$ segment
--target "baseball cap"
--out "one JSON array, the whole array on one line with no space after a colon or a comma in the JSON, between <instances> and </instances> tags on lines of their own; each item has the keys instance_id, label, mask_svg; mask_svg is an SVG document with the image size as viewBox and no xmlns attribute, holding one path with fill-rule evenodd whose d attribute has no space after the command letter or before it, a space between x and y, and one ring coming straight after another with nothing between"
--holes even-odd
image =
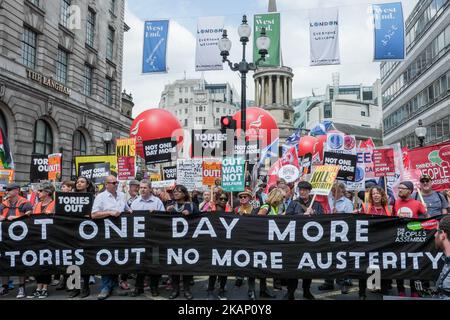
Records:
<instances>
[{"instance_id":1,"label":"baseball cap","mask_svg":"<svg viewBox=\"0 0 450 320\"><path fill-rule=\"evenodd\" d=\"M414 186L412 182L410 181L404 181L399 184L406 186L404 187L407 187L412 193L414 190Z\"/></svg>"},{"instance_id":2,"label":"baseball cap","mask_svg":"<svg viewBox=\"0 0 450 320\"><path fill-rule=\"evenodd\" d=\"M428 180L430 181L432 180L430 176L427 174L422 174L420 178L421 183L423 179L424 180Z\"/></svg>"},{"instance_id":3,"label":"baseball cap","mask_svg":"<svg viewBox=\"0 0 450 320\"><path fill-rule=\"evenodd\" d=\"M6 191L10 191L16 189L20 189L20 185L16 183L11 183L6 186Z\"/></svg>"}]
</instances>

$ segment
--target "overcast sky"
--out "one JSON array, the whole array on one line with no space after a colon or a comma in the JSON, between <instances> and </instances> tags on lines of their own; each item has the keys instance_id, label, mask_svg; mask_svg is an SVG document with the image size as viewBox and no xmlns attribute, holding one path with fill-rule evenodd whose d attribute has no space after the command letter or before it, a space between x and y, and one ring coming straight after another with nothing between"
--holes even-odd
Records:
<instances>
[{"instance_id":1,"label":"overcast sky","mask_svg":"<svg viewBox=\"0 0 450 320\"><path fill-rule=\"evenodd\" d=\"M233 44L230 54L230 60L234 62L240 61L242 53L237 34L237 27L241 22L243 14L248 14L249 25L253 26L253 14L267 12L268 0L232 0L222 1L200 0L127 0L125 20L132 30L125 32L123 76L123 88L132 93L135 105L133 112L133 117L148 109L157 107L164 86L178 79L189 78L201 78L202 72L195 72L195 61L196 29L198 17L211 16L224 16L226 29ZM371 85L380 76L379 63L373 62L373 31L371 25L370 4L389 2L380 0L277 0L277 8L281 15L281 44L284 65L292 68L294 73L293 88L293 99L311 95L312 89L317 94L323 94L326 85L332 83L332 73L340 72L340 84L358 84ZM338 7L340 24L339 31L341 65L309 67L309 30L308 9ZM144 75L141 72L142 61L144 20L170 19L167 63L168 73ZM207 71L202 74L208 83L217 83L230 82L240 93L240 80L239 73L233 72L224 64L224 71ZM419 0L402 0L405 19ZM252 73L247 79L247 96L250 100L254 99L254 87ZM246 61L252 61L252 49L250 44Z\"/></svg>"}]
</instances>

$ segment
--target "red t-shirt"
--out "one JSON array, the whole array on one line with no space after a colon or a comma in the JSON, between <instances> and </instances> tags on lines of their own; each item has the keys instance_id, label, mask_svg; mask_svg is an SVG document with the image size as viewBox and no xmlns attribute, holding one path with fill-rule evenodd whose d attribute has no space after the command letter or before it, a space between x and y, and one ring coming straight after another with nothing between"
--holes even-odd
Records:
<instances>
[{"instance_id":1,"label":"red t-shirt","mask_svg":"<svg viewBox=\"0 0 450 320\"><path fill-rule=\"evenodd\" d=\"M426 209L422 202L409 198L408 200L398 199L395 200L395 205L394 203L393 211L394 215L402 217L411 218L417 218L422 214L426 214Z\"/></svg>"}]
</instances>

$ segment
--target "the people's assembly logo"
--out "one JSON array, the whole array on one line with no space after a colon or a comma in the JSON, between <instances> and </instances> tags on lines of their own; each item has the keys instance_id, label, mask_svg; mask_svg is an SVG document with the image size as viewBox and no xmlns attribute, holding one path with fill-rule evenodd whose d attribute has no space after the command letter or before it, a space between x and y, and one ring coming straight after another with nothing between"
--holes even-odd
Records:
<instances>
[{"instance_id":1,"label":"the people's assembly logo","mask_svg":"<svg viewBox=\"0 0 450 320\"><path fill-rule=\"evenodd\" d=\"M439 224L438 220L429 220L424 222L418 221L408 222L405 228L398 228L395 242L404 243L423 243L427 241L428 231L437 229Z\"/></svg>"}]
</instances>

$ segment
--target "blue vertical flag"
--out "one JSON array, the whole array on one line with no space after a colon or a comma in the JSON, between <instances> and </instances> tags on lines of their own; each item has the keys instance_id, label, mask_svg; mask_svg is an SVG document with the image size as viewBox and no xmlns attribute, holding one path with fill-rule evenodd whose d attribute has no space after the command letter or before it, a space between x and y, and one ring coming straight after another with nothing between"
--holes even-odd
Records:
<instances>
[{"instance_id":1,"label":"blue vertical flag","mask_svg":"<svg viewBox=\"0 0 450 320\"><path fill-rule=\"evenodd\" d=\"M405 56L405 38L404 34L405 32L402 5L400 2L393 3L377 4L372 6L374 17L374 41L375 39L374 47L375 51L374 56L374 61L399 60L403 60Z\"/></svg>"},{"instance_id":2,"label":"blue vertical flag","mask_svg":"<svg viewBox=\"0 0 450 320\"><path fill-rule=\"evenodd\" d=\"M144 27L144 37L143 60L143 66L142 73L149 73L166 72L167 70L166 63L169 20L159 20L157 21L146 21Z\"/></svg>"}]
</instances>

